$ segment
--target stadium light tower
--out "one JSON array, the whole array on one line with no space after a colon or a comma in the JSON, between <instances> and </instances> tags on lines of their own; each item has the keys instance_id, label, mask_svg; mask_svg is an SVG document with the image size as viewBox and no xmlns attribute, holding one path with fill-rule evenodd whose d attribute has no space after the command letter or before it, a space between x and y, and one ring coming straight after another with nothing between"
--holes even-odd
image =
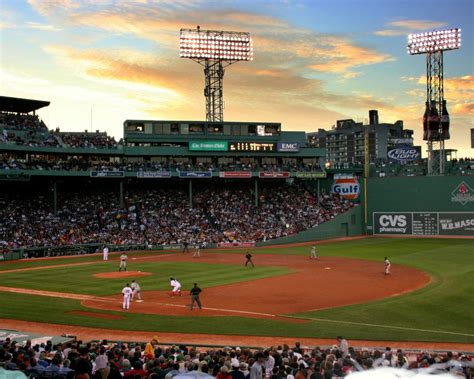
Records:
<instances>
[{"instance_id":1,"label":"stadium light tower","mask_svg":"<svg viewBox=\"0 0 474 379\"><path fill-rule=\"evenodd\" d=\"M427 94L423 119L423 140L427 140L428 156L428 175L445 174L445 150L444 141L450 138L449 129L449 117L444 96L443 51L459 49L461 45L461 29L457 28L441 30L408 35L408 45L407 49L409 54L413 55L426 54L426 74L427 82L426 86ZM439 147L439 155L435 157L434 148L437 144ZM435 165L439 160L439 166Z\"/></svg>"},{"instance_id":2,"label":"stadium light tower","mask_svg":"<svg viewBox=\"0 0 474 379\"><path fill-rule=\"evenodd\" d=\"M253 60L253 48L250 33L226 31L202 30L198 25L196 29L180 29L180 57L191 59L204 66L205 82L204 94L206 99L206 121L223 121L223 84L224 68L239 61L249 61Z\"/></svg>"}]
</instances>

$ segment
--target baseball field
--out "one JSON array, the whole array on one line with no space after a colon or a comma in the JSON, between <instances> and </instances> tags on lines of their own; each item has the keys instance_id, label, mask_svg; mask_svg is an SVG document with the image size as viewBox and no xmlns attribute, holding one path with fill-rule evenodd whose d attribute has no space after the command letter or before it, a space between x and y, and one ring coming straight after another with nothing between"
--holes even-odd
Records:
<instances>
[{"instance_id":1,"label":"baseball field","mask_svg":"<svg viewBox=\"0 0 474 379\"><path fill-rule=\"evenodd\" d=\"M170 251L128 253L128 272L118 272L119 254L112 254L105 263L101 254L93 255L4 262L0 264L0 320L15 320L128 331L191 333L227 335L332 338L340 334L351 340L412 341L474 343L474 240L448 239L411 239L365 238L339 242L329 241L318 244L318 260L310 260L309 255L311 245L287 246L251 249L255 267L244 267L246 250L204 250L201 258L193 258L192 254ZM121 289L134 278L141 286L143 302L132 302L130 311L123 311ZM195 281L203 290L201 297L203 309L189 310L189 290ZM170 296L169 277L176 277L183 284L183 296ZM391 275L384 275L383 259L388 256L392 264Z\"/></svg>"}]
</instances>

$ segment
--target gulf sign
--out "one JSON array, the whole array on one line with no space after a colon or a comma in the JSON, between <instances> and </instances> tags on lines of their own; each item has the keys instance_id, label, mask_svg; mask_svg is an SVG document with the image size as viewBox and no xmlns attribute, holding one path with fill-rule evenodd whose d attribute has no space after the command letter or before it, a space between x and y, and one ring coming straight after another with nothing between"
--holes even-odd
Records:
<instances>
[{"instance_id":1,"label":"gulf sign","mask_svg":"<svg viewBox=\"0 0 474 379\"><path fill-rule=\"evenodd\" d=\"M338 194L345 198L349 200L354 200L359 197L360 189L359 181L355 178L335 178L332 187L332 193Z\"/></svg>"}]
</instances>

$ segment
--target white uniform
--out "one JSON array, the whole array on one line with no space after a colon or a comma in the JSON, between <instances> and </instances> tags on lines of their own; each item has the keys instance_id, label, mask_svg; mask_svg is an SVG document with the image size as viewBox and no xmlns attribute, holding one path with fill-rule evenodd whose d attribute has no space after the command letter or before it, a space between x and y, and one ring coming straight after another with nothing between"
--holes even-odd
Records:
<instances>
[{"instance_id":1,"label":"white uniform","mask_svg":"<svg viewBox=\"0 0 474 379\"><path fill-rule=\"evenodd\" d=\"M108 260L109 249L106 245L103 250L103 260L106 261Z\"/></svg>"},{"instance_id":2,"label":"white uniform","mask_svg":"<svg viewBox=\"0 0 474 379\"><path fill-rule=\"evenodd\" d=\"M127 271L127 262L128 258L126 254L122 254L120 257L120 264L119 271L122 271L122 268L125 271Z\"/></svg>"},{"instance_id":3,"label":"white uniform","mask_svg":"<svg viewBox=\"0 0 474 379\"><path fill-rule=\"evenodd\" d=\"M200 245L199 242L196 246L196 248L193 254L193 257L198 257L202 256L200 254Z\"/></svg>"},{"instance_id":4,"label":"white uniform","mask_svg":"<svg viewBox=\"0 0 474 379\"><path fill-rule=\"evenodd\" d=\"M128 310L130 307L130 301L133 293L131 288L128 285L124 287L122 291L123 297L123 308L124 310Z\"/></svg>"},{"instance_id":5,"label":"white uniform","mask_svg":"<svg viewBox=\"0 0 474 379\"><path fill-rule=\"evenodd\" d=\"M131 301L132 299L132 302L135 297L139 300L141 300L141 296L140 292L141 290L140 285L136 282L132 282L131 285L132 292L132 296Z\"/></svg>"},{"instance_id":6,"label":"white uniform","mask_svg":"<svg viewBox=\"0 0 474 379\"><path fill-rule=\"evenodd\" d=\"M179 281L175 279L173 279L170 281L170 285L173 287L172 291L172 295L176 295L174 294L181 296L181 285Z\"/></svg>"},{"instance_id":7,"label":"white uniform","mask_svg":"<svg viewBox=\"0 0 474 379\"><path fill-rule=\"evenodd\" d=\"M311 258L317 259L317 249L315 245L313 245L311 249L310 255L310 259Z\"/></svg>"},{"instance_id":8,"label":"white uniform","mask_svg":"<svg viewBox=\"0 0 474 379\"><path fill-rule=\"evenodd\" d=\"M385 266L385 273L386 275L390 274L390 270L391 264L387 257L384 262Z\"/></svg>"}]
</instances>

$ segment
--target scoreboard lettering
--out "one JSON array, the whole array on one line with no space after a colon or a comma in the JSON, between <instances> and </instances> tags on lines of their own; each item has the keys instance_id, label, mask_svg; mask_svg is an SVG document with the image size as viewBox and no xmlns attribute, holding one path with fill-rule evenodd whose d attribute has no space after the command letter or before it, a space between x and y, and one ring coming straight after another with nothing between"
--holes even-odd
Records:
<instances>
[{"instance_id":1,"label":"scoreboard lettering","mask_svg":"<svg viewBox=\"0 0 474 379\"><path fill-rule=\"evenodd\" d=\"M247 142L246 142L230 142L229 145L229 151L242 152L272 152L276 151L276 144L274 143Z\"/></svg>"}]
</instances>

